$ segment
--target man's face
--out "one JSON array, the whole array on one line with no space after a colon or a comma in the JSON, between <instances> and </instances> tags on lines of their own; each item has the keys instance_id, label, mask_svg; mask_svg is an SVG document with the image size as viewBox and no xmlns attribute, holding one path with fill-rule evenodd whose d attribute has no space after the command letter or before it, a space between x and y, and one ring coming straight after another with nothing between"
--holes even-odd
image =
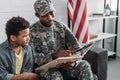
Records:
<instances>
[{"instance_id":1,"label":"man's face","mask_svg":"<svg viewBox=\"0 0 120 80\"><path fill-rule=\"evenodd\" d=\"M15 42L16 45L23 46L27 46L29 42L30 38L29 36L30 32L28 27L27 29L20 31L18 36L16 37L14 42Z\"/></svg>"},{"instance_id":2,"label":"man's face","mask_svg":"<svg viewBox=\"0 0 120 80\"><path fill-rule=\"evenodd\" d=\"M40 17L39 16L40 21L44 26L49 27L53 24L53 19L54 15L53 12L50 12L45 15Z\"/></svg>"}]
</instances>

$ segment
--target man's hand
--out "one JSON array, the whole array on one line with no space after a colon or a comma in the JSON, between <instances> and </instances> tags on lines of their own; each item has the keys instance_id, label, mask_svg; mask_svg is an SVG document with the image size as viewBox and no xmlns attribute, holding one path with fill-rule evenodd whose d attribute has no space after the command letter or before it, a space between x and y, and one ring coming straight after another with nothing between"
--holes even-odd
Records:
<instances>
[{"instance_id":1,"label":"man's hand","mask_svg":"<svg viewBox=\"0 0 120 80\"><path fill-rule=\"evenodd\" d=\"M58 53L53 54L53 58L64 57L68 57L72 55L72 51L70 50L61 50L63 51L59 51Z\"/></svg>"},{"instance_id":2,"label":"man's hand","mask_svg":"<svg viewBox=\"0 0 120 80\"><path fill-rule=\"evenodd\" d=\"M59 68L64 68L62 69L68 70L72 69L75 64L75 62L68 62L66 63L61 63L63 64L59 65Z\"/></svg>"},{"instance_id":3,"label":"man's hand","mask_svg":"<svg viewBox=\"0 0 120 80\"><path fill-rule=\"evenodd\" d=\"M80 48L74 51L68 50L62 50L52 55L53 59L55 59L61 57L67 57L72 56L72 55L77 53L78 51L82 51L81 55L82 54L83 57L85 55L88 50L89 50L93 43L91 43L87 45L82 48ZM63 68L67 70L72 69L72 67L76 64L73 62L69 62L65 63L59 64L56 66L59 68Z\"/></svg>"},{"instance_id":4,"label":"man's hand","mask_svg":"<svg viewBox=\"0 0 120 80\"><path fill-rule=\"evenodd\" d=\"M53 55L54 60L55 59L59 57L68 57L72 56L73 52L70 50L64 50L60 51L58 53L54 54ZM75 62L66 62L68 63L64 63L57 65L57 68L64 68L62 69L68 70L72 69L75 64Z\"/></svg>"}]
</instances>

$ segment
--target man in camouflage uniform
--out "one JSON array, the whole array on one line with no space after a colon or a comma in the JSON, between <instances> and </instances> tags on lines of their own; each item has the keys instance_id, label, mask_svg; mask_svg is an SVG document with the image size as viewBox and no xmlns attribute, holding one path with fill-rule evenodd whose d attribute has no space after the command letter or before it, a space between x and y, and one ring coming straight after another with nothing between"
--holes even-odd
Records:
<instances>
[{"instance_id":1,"label":"man in camouflage uniform","mask_svg":"<svg viewBox=\"0 0 120 80\"><path fill-rule=\"evenodd\" d=\"M70 30L66 25L53 19L54 17L54 12L55 10L50 0L37 0L34 5L35 11L35 15L38 17L39 21L38 21L30 28L31 32L30 37L31 35L31 44L34 48L35 62L39 66L49 62L56 58L61 57L65 57L70 56L74 53L71 52L77 49L81 47L80 46ZM95 80L93 79L93 75L91 69L91 68L87 61L81 60L78 61L74 63L68 62L69 63L59 65L59 67L55 68L48 69L39 71L40 76L41 78L41 80L69 80L73 78L73 80L75 79L80 80Z\"/></svg>"}]
</instances>

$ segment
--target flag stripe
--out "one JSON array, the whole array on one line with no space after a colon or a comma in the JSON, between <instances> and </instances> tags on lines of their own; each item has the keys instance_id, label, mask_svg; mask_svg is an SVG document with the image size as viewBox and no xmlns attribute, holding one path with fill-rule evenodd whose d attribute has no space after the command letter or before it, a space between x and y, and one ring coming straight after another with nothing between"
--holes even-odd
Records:
<instances>
[{"instance_id":1,"label":"flag stripe","mask_svg":"<svg viewBox=\"0 0 120 80\"><path fill-rule=\"evenodd\" d=\"M69 0L68 7L68 14L71 20L72 20L73 16L73 10L74 4L72 0Z\"/></svg>"},{"instance_id":2,"label":"flag stripe","mask_svg":"<svg viewBox=\"0 0 120 80\"><path fill-rule=\"evenodd\" d=\"M83 2L82 0L81 5L79 9L79 13L78 11L79 15L78 13L76 20L75 19L75 23L71 23L74 24L73 33L74 34L76 34L78 29L80 28L78 27L80 23L81 19L82 21L82 16L85 4L84 0ZM73 19L73 21L74 21L74 20Z\"/></svg>"},{"instance_id":3,"label":"flag stripe","mask_svg":"<svg viewBox=\"0 0 120 80\"><path fill-rule=\"evenodd\" d=\"M78 41L82 43L84 37L87 29L87 22L84 23L84 28L82 29L81 34L78 40L80 40Z\"/></svg>"},{"instance_id":4,"label":"flag stripe","mask_svg":"<svg viewBox=\"0 0 120 80\"><path fill-rule=\"evenodd\" d=\"M69 8L68 10L68 14L71 20L72 20L73 16L73 15L70 10Z\"/></svg>"},{"instance_id":5,"label":"flag stripe","mask_svg":"<svg viewBox=\"0 0 120 80\"><path fill-rule=\"evenodd\" d=\"M73 17L74 17L72 23L72 29L74 29L74 24L75 24L78 13L81 3L82 0L77 0L74 12Z\"/></svg>"},{"instance_id":6,"label":"flag stripe","mask_svg":"<svg viewBox=\"0 0 120 80\"><path fill-rule=\"evenodd\" d=\"M74 4L72 0L69 0L69 2L73 9Z\"/></svg>"},{"instance_id":7,"label":"flag stripe","mask_svg":"<svg viewBox=\"0 0 120 80\"><path fill-rule=\"evenodd\" d=\"M73 33L80 43L81 44L86 44L88 41L88 36L89 38L88 33L89 33L88 30L89 32L88 27L88 21L87 16L88 18L87 13L87 0L69 0L68 7L68 14L72 22L72 29Z\"/></svg>"},{"instance_id":8,"label":"flag stripe","mask_svg":"<svg viewBox=\"0 0 120 80\"><path fill-rule=\"evenodd\" d=\"M82 18L78 27L79 29L78 28L77 32L75 36L79 39L79 37L81 34L81 32L84 26L84 23L86 18L86 14L85 10L86 12L85 8L82 15ZM85 7L86 9L86 6Z\"/></svg>"},{"instance_id":9,"label":"flag stripe","mask_svg":"<svg viewBox=\"0 0 120 80\"><path fill-rule=\"evenodd\" d=\"M82 43L86 43L88 40L88 27L87 30L82 42Z\"/></svg>"}]
</instances>

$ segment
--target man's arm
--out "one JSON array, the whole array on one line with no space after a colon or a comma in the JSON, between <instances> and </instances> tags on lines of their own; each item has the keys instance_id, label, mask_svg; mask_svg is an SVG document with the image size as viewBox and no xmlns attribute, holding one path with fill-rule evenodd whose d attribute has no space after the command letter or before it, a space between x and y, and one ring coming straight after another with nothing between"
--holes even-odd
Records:
<instances>
[{"instance_id":1,"label":"man's arm","mask_svg":"<svg viewBox=\"0 0 120 80\"><path fill-rule=\"evenodd\" d=\"M69 28L65 25L63 25L64 27L65 33L65 37L66 47L70 50L74 51L79 48L81 48L81 46L74 35L73 34Z\"/></svg>"}]
</instances>

